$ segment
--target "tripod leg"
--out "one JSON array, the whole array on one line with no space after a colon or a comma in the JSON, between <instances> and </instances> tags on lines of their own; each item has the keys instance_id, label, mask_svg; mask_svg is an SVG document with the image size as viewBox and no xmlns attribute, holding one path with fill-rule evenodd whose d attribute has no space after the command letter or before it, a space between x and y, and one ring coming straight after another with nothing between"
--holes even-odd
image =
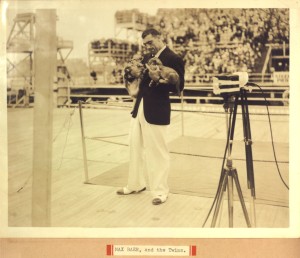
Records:
<instances>
[{"instance_id":1,"label":"tripod leg","mask_svg":"<svg viewBox=\"0 0 300 258\"><path fill-rule=\"evenodd\" d=\"M239 181L236 169L235 168L232 172L235 183L237 190L240 201L243 211L246 222L248 227L251 227L251 225L248 214L245 204L244 199L242 193L242 192Z\"/></svg>"},{"instance_id":2,"label":"tripod leg","mask_svg":"<svg viewBox=\"0 0 300 258\"><path fill-rule=\"evenodd\" d=\"M243 127L244 134L245 148L246 160L247 174L248 188L251 189L251 194L254 198L255 196L255 191L254 172L253 166L252 145L252 141L250 125L250 120L249 116L248 103L247 96L244 89L241 92L242 113Z\"/></svg>"},{"instance_id":3,"label":"tripod leg","mask_svg":"<svg viewBox=\"0 0 300 258\"><path fill-rule=\"evenodd\" d=\"M223 201L224 197L223 193L226 191L226 187L227 183L225 181L225 186L222 191L223 191L222 196L219 198L221 198L219 212L218 210L218 214L221 214L218 216L217 227L220 227L221 223L222 216L223 206ZM222 174L221 172L220 182L223 182L225 174L227 173L224 172L224 168ZM222 184L221 184L219 188L219 194L221 193L220 190L221 190Z\"/></svg>"},{"instance_id":4,"label":"tripod leg","mask_svg":"<svg viewBox=\"0 0 300 258\"><path fill-rule=\"evenodd\" d=\"M227 191L228 195L228 209L229 223L229 227L232 228L233 226L233 182L232 171L229 171L228 182L228 187Z\"/></svg>"},{"instance_id":5,"label":"tripod leg","mask_svg":"<svg viewBox=\"0 0 300 258\"><path fill-rule=\"evenodd\" d=\"M222 197L220 208L219 214L222 214L219 216L218 217L217 227L220 227L221 223L223 208L223 204L224 202Z\"/></svg>"},{"instance_id":6,"label":"tripod leg","mask_svg":"<svg viewBox=\"0 0 300 258\"><path fill-rule=\"evenodd\" d=\"M233 141L235 129L236 118L237 114L238 100L238 96L235 97L234 105L232 111L232 120L229 121L230 125L229 126L229 141L228 150L229 156L231 156L232 150Z\"/></svg>"},{"instance_id":7,"label":"tripod leg","mask_svg":"<svg viewBox=\"0 0 300 258\"><path fill-rule=\"evenodd\" d=\"M256 216L255 203L255 199L252 195L250 205L251 215L251 219L253 227L256 227Z\"/></svg>"},{"instance_id":8,"label":"tripod leg","mask_svg":"<svg viewBox=\"0 0 300 258\"><path fill-rule=\"evenodd\" d=\"M256 194L255 191L254 171L253 166L252 145L252 141L250 125L250 120L249 113L247 96L245 90L241 90L242 114L243 125L244 135L245 147L246 161L247 175L248 189L250 189L251 193L251 197L252 199L250 203L251 217L252 224L255 228L256 224L255 199Z\"/></svg>"},{"instance_id":9,"label":"tripod leg","mask_svg":"<svg viewBox=\"0 0 300 258\"><path fill-rule=\"evenodd\" d=\"M222 173L223 174L222 179L223 179L221 185L220 192L219 192L217 197L217 201L214 213L212 220L211 227L215 227L216 223L220 208L220 206L223 196L224 191L227 183L228 177L228 171L224 169Z\"/></svg>"}]
</instances>

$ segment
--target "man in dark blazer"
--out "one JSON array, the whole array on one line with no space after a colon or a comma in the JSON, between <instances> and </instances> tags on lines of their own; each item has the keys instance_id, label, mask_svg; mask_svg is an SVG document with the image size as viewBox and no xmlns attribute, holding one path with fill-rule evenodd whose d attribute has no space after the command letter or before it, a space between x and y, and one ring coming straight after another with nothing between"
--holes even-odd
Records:
<instances>
[{"instance_id":1,"label":"man in dark blazer","mask_svg":"<svg viewBox=\"0 0 300 258\"><path fill-rule=\"evenodd\" d=\"M117 191L118 194L123 195L138 193L146 189L144 170L146 170L150 189L153 198L151 204L158 205L164 203L167 199L169 191L168 182L167 183L170 165L170 158L167 144L168 128L170 121L171 107L169 95L170 92L176 93L183 90L184 86L184 65L183 60L168 47L164 43L159 32L154 29L147 29L142 34L143 43L148 53L142 62L146 64L150 58L155 57L159 58L163 65L171 68L175 70L179 77L179 83L176 85L161 80L157 83L153 83L154 74L150 71L146 71L141 80L139 87L139 91L132 113L132 117L130 131L130 157L128 183L127 186Z\"/></svg>"}]
</instances>

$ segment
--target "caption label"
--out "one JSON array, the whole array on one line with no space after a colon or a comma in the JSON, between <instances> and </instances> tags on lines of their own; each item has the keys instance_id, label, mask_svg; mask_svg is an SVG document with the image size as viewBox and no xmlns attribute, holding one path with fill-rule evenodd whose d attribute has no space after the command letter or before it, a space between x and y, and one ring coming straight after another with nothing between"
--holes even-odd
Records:
<instances>
[{"instance_id":1,"label":"caption label","mask_svg":"<svg viewBox=\"0 0 300 258\"><path fill-rule=\"evenodd\" d=\"M196 246L152 246L132 245L107 245L107 250L106 254L109 256L143 256L196 256Z\"/></svg>"}]
</instances>

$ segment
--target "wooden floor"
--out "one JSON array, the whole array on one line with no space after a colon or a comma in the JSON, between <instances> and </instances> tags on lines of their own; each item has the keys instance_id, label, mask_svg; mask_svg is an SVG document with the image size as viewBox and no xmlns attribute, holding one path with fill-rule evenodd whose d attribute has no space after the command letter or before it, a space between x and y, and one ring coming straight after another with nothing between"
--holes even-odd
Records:
<instances>
[{"instance_id":1,"label":"wooden floor","mask_svg":"<svg viewBox=\"0 0 300 258\"><path fill-rule=\"evenodd\" d=\"M146 191L139 195L121 196L115 195L117 187L84 184L84 174L80 124L78 108L62 108L54 110L53 162L52 185L52 211L51 223L53 227L98 227L103 228L126 227L202 227L212 204L213 198L176 194L171 194L165 204L158 206L152 206L150 192ZM33 114L33 108L27 109L8 109L8 162L9 167L8 184L9 226L16 227L31 227L31 193ZM87 137L112 137L99 140L87 140L89 176L94 177L124 163L129 159L127 146L130 117L130 109L115 107L103 106L96 109L87 107L83 110L85 133ZM221 106L203 106L186 106L187 111L183 115L179 112L173 110L169 138L170 142L183 135L197 137L214 140L219 139L225 139L226 133L225 117ZM280 228L289 227L289 205L278 206L262 203L256 203L256 227L269 228ZM279 143L289 143L289 123L288 109L284 107L275 107L270 108L274 142ZM269 126L265 108L261 107L250 107L252 139L258 142L271 142ZM237 200L234 204L234 227L247 227L240 204ZM228 227L228 217L227 206L224 202L218 227ZM238 142L243 140L243 132L240 118L238 115L235 132L235 138ZM211 215L204 227L210 227ZM182 128L182 117L185 121ZM221 170L216 164L216 170ZM274 171L274 178L278 176ZM249 209L249 202L245 203Z\"/></svg>"}]
</instances>

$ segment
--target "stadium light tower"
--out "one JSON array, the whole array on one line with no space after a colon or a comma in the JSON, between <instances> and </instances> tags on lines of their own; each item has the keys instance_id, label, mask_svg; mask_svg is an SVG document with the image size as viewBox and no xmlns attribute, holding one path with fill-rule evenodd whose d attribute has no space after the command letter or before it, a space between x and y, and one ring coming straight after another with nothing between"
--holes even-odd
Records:
<instances>
[{"instance_id":1,"label":"stadium light tower","mask_svg":"<svg viewBox=\"0 0 300 258\"><path fill-rule=\"evenodd\" d=\"M24 94L22 98L18 99L18 94L16 94L16 105L20 104L23 100L25 106L29 105L29 98L33 91L33 61L34 39L34 29L35 15L32 13L25 13L23 14L17 14L16 18L14 19L14 23L7 40L7 76L9 79L10 84L9 87L11 89L15 88L18 90L23 90ZM20 70L19 68L24 62L28 62L29 59L29 70ZM16 76L11 76L14 72Z\"/></svg>"},{"instance_id":2,"label":"stadium light tower","mask_svg":"<svg viewBox=\"0 0 300 258\"><path fill-rule=\"evenodd\" d=\"M7 39L7 66L8 88L11 90L8 94L9 98L8 105L15 107L19 105L25 106L29 106L30 102L30 96L33 96L34 92L34 76L35 72L33 63L34 61L36 37L36 26L35 22L36 18L36 13L21 13L16 15L12 28ZM69 76L65 63L73 48L73 42L60 39L62 38L57 38L57 59L58 59L56 88L54 89L57 94L56 100L58 105L65 103L68 99L66 92L68 86L68 82L60 80L61 76L61 71L63 71L65 76Z\"/></svg>"}]
</instances>

